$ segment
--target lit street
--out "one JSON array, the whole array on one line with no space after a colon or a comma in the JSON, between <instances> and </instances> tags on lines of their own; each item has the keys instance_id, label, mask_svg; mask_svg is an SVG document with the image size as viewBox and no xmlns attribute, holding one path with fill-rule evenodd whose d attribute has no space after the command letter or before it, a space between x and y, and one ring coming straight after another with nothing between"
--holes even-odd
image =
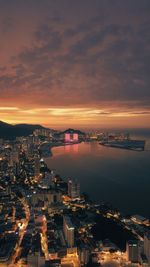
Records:
<instances>
[{"instance_id":1,"label":"lit street","mask_svg":"<svg viewBox=\"0 0 150 267\"><path fill-rule=\"evenodd\" d=\"M30 217L30 210L25 200L24 199L20 199L21 204L22 203L26 218L24 219L22 224L20 225L19 230L19 235L17 244L14 250L14 253L12 257L11 262L9 265L9 267L17 267L26 266L22 263L19 263L18 258L19 257L21 252L21 248L20 246L22 242L26 229L27 228Z\"/></svg>"}]
</instances>

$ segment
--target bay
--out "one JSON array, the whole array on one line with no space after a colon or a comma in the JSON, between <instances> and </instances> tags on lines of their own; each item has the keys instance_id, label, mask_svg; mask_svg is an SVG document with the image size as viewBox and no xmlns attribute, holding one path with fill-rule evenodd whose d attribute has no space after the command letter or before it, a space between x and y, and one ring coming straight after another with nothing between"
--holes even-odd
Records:
<instances>
[{"instance_id":1,"label":"bay","mask_svg":"<svg viewBox=\"0 0 150 267\"><path fill-rule=\"evenodd\" d=\"M135 134L134 138L146 139L146 146L145 151L140 152L122 149L113 148L102 146L97 142L89 142L52 148L52 156L45 159L46 163L48 164L49 168L54 170L61 175L61 177L67 181L70 178L78 180L80 183L82 192L87 192L93 200L97 201L98 203L103 201L111 203L115 207L127 214L139 214L150 218L150 143L150 134L142 135Z\"/></svg>"}]
</instances>

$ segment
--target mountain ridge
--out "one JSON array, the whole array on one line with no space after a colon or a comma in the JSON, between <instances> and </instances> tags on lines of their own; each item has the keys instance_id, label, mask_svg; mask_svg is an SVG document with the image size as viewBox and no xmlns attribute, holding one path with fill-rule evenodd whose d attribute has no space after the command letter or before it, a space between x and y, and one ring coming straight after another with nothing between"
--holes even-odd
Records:
<instances>
[{"instance_id":1,"label":"mountain ridge","mask_svg":"<svg viewBox=\"0 0 150 267\"><path fill-rule=\"evenodd\" d=\"M7 139L14 139L15 137L26 136L27 136L33 133L34 130L39 129L50 129L45 127L44 127L38 124L17 124L13 125L5 122L4 121L0 121L0 138Z\"/></svg>"}]
</instances>

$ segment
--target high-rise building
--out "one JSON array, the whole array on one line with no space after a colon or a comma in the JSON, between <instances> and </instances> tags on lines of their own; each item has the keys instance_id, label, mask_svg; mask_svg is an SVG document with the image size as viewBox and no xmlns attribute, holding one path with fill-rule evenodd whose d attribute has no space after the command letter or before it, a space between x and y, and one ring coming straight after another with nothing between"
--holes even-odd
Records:
<instances>
[{"instance_id":1,"label":"high-rise building","mask_svg":"<svg viewBox=\"0 0 150 267\"><path fill-rule=\"evenodd\" d=\"M68 143L74 143L75 141L75 143L79 141L79 137L78 133L76 133L72 130L70 130L66 132L65 135L65 142Z\"/></svg>"},{"instance_id":2,"label":"high-rise building","mask_svg":"<svg viewBox=\"0 0 150 267\"><path fill-rule=\"evenodd\" d=\"M136 240L131 240L127 242L127 260L133 263L138 263L139 261L139 253L140 255L139 242Z\"/></svg>"},{"instance_id":3,"label":"high-rise building","mask_svg":"<svg viewBox=\"0 0 150 267\"><path fill-rule=\"evenodd\" d=\"M54 130L43 128L41 129L36 129L33 134L35 135L33 136L39 136L52 137L52 135L54 131Z\"/></svg>"},{"instance_id":4,"label":"high-rise building","mask_svg":"<svg viewBox=\"0 0 150 267\"><path fill-rule=\"evenodd\" d=\"M1 137L0 139L0 147L2 147L3 143L3 139Z\"/></svg>"},{"instance_id":5,"label":"high-rise building","mask_svg":"<svg viewBox=\"0 0 150 267\"><path fill-rule=\"evenodd\" d=\"M33 267L37 266L38 267L45 266L45 260L44 256L41 256L39 252L35 252L32 254L29 253L27 257L27 260L28 266Z\"/></svg>"},{"instance_id":6,"label":"high-rise building","mask_svg":"<svg viewBox=\"0 0 150 267\"><path fill-rule=\"evenodd\" d=\"M80 197L80 183L76 181L74 181L71 179L69 179L68 182L68 193L69 197L73 198L71 199L78 198Z\"/></svg>"},{"instance_id":7,"label":"high-rise building","mask_svg":"<svg viewBox=\"0 0 150 267\"><path fill-rule=\"evenodd\" d=\"M15 176L20 174L20 163L13 162L13 172Z\"/></svg>"},{"instance_id":8,"label":"high-rise building","mask_svg":"<svg viewBox=\"0 0 150 267\"><path fill-rule=\"evenodd\" d=\"M15 163L19 163L19 154L17 150L12 150L10 154L10 157L9 162L10 166L13 166L14 161Z\"/></svg>"},{"instance_id":9,"label":"high-rise building","mask_svg":"<svg viewBox=\"0 0 150 267\"><path fill-rule=\"evenodd\" d=\"M78 133L74 133L73 136L73 140L74 142L78 142L79 140Z\"/></svg>"},{"instance_id":10,"label":"high-rise building","mask_svg":"<svg viewBox=\"0 0 150 267\"><path fill-rule=\"evenodd\" d=\"M40 162L40 158L37 154L34 159L34 174L36 178L38 178L40 174L40 166L41 166Z\"/></svg>"},{"instance_id":11,"label":"high-rise building","mask_svg":"<svg viewBox=\"0 0 150 267\"><path fill-rule=\"evenodd\" d=\"M47 189L41 188L36 190L36 194L35 192L32 196L32 202L33 206L39 209L39 210L44 207L47 208L51 206L51 205L58 204L62 202L62 193L59 191L57 191L53 189Z\"/></svg>"},{"instance_id":12,"label":"high-rise building","mask_svg":"<svg viewBox=\"0 0 150 267\"><path fill-rule=\"evenodd\" d=\"M88 245L84 244L81 244L79 248L79 252L77 253L79 253L80 261L82 266L86 266L89 261L90 257L90 247L89 249Z\"/></svg>"},{"instance_id":13,"label":"high-rise building","mask_svg":"<svg viewBox=\"0 0 150 267\"><path fill-rule=\"evenodd\" d=\"M150 233L149 231L146 235L145 233L144 240L144 252L147 258L147 259L150 266Z\"/></svg>"},{"instance_id":14,"label":"high-rise building","mask_svg":"<svg viewBox=\"0 0 150 267\"><path fill-rule=\"evenodd\" d=\"M73 225L69 216L64 216L63 219L63 226L64 236L67 243L68 247L74 247L74 231L75 229Z\"/></svg>"},{"instance_id":15,"label":"high-rise building","mask_svg":"<svg viewBox=\"0 0 150 267\"><path fill-rule=\"evenodd\" d=\"M43 188L48 188L46 189L50 188L50 187L52 183L52 176L50 172L45 172L43 175L43 176L40 182L40 186Z\"/></svg>"}]
</instances>

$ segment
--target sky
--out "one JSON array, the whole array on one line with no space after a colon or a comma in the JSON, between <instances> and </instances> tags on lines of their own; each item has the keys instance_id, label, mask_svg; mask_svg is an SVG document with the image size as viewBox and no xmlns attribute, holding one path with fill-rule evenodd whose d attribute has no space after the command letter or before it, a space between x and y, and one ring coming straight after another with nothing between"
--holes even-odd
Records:
<instances>
[{"instance_id":1,"label":"sky","mask_svg":"<svg viewBox=\"0 0 150 267\"><path fill-rule=\"evenodd\" d=\"M42 124L46 126L58 128L73 127L78 128L91 127L95 128L106 127L134 127L141 128L150 126L150 0L12 0L0 0L0 120L13 124L24 123Z\"/></svg>"}]
</instances>

